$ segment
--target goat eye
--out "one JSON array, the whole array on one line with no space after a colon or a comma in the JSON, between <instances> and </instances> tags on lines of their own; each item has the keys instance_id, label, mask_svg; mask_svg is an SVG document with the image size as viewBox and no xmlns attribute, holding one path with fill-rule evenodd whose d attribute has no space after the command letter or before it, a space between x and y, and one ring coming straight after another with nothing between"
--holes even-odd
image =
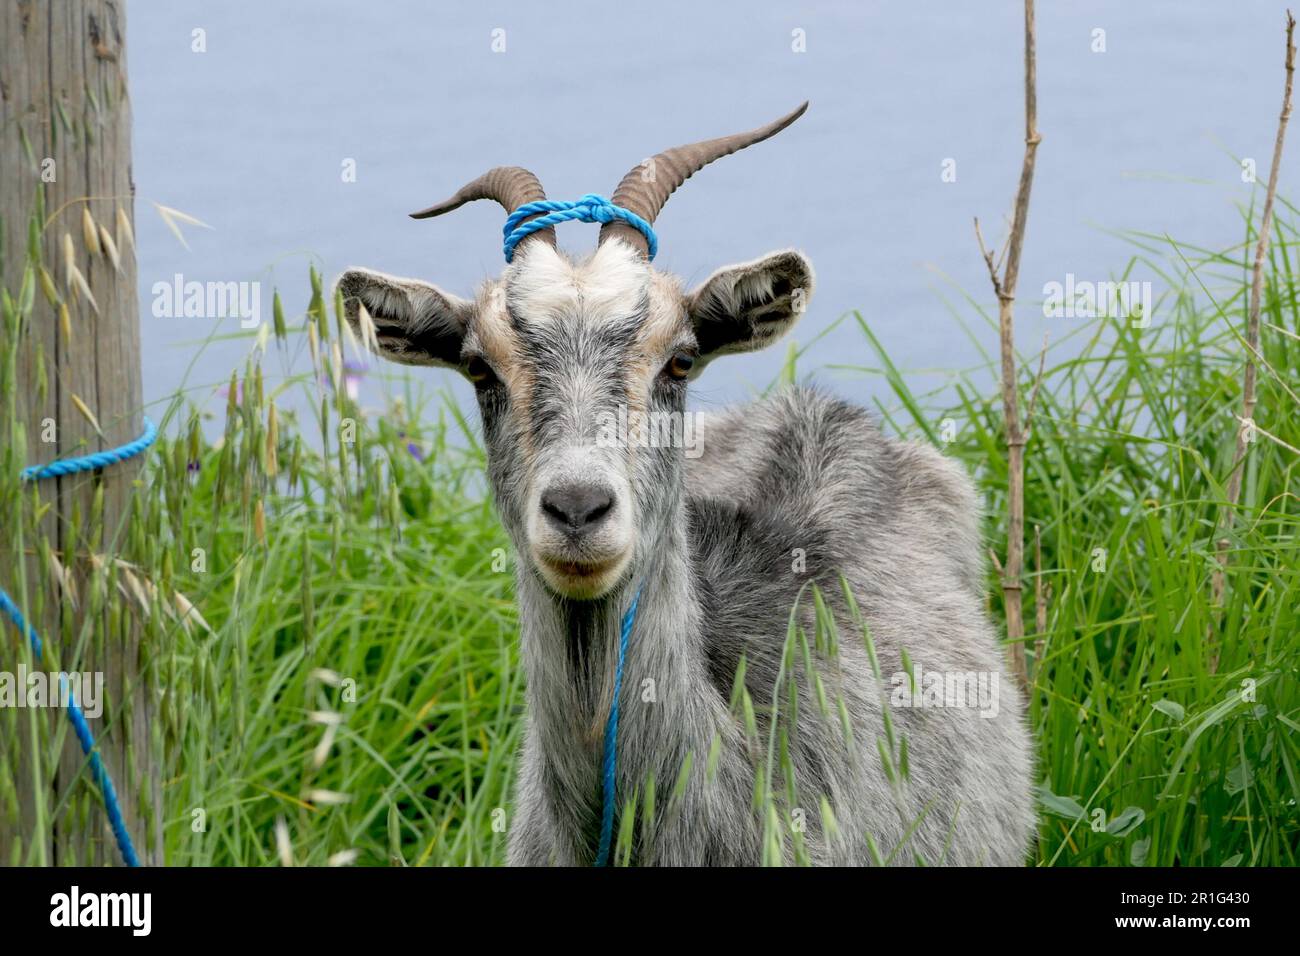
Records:
<instances>
[{"instance_id":1,"label":"goat eye","mask_svg":"<svg viewBox=\"0 0 1300 956\"><path fill-rule=\"evenodd\" d=\"M677 352L670 360L665 367L664 372L670 377L681 380L688 376L695 364L696 360L694 356L685 352Z\"/></svg>"},{"instance_id":2,"label":"goat eye","mask_svg":"<svg viewBox=\"0 0 1300 956\"><path fill-rule=\"evenodd\" d=\"M496 376L488 363L481 356L473 356L465 363L465 374L475 385L483 385L495 380Z\"/></svg>"}]
</instances>

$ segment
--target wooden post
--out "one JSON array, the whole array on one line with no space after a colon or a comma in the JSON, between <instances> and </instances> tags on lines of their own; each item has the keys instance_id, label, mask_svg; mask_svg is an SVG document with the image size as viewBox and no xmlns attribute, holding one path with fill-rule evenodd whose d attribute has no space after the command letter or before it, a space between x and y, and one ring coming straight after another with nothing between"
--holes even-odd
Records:
<instances>
[{"instance_id":1,"label":"wooden post","mask_svg":"<svg viewBox=\"0 0 1300 956\"><path fill-rule=\"evenodd\" d=\"M0 283L16 303L35 269L38 281L18 334L14 409L0 408L0 445L14 419L25 431L24 457L29 465L117 446L138 436L142 428L138 314L133 228L129 102L125 68L125 12L122 0L4 0L0 13ZM14 508L26 530L0 526L0 583L25 611L47 645L44 670L103 672L103 714L90 721L142 863L162 863L161 789L152 728L157 701L136 612L125 607L111 582L100 600L93 599L92 556L114 557L122 545L140 458L105 469L27 485ZM50 708L39 717L0 713L0 728L18 726L19 734L0 733L0 774L14 774L8 804L0 790L0 864L121 864L98 793L63 710ZM23 637L6 621L0 624L0 669L12 672L25 655ZM68 573L63 584L42 554L45 542ZM16 346L0 325L0 356ZM37 496L46 514L36 523ZM38 280L43 267L52 284Z\"/></svg>"}]
</instances>

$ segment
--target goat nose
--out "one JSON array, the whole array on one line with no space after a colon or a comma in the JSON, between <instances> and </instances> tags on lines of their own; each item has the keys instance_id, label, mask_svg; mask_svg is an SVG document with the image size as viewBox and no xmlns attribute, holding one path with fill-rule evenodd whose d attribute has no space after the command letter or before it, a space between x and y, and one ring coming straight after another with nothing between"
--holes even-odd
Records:
<instances>
[{"instance_id":1,"label":"goat nose","mask_svg":"<svg viewBox=\"0 0 1300 956\"><path fill-rule=\"evenodd\" d=\"M610 512L613 502L612 496L605 490L595 485L571 485L547 490L541 498L541 507L551 520L573 533L586 531L599 522Z\"/></svg>"}]
</instances>

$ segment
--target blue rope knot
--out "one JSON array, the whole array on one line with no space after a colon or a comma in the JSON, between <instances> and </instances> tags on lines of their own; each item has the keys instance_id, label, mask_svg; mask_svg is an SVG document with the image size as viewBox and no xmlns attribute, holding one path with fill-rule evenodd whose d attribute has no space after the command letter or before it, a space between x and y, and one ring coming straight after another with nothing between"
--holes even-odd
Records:
<instances>
[{"instance_id":1,"label":"blue rope knot","mask_svg":"<svg viewBox=\"0 0 1300 956\"><path fill-rule=\"evenodd\" d=\"M597 194L586 194L577 201L579 205L575 207L585 214L584 218L589 216L591 220L602 223L607 223L616 218L614 212L616 208L612 202Z\"/></svg>"},{"instance_id":2,"label":"blue rope knot","mask_svg":"<svg viewBox=\"0 0 1300 956\"><path fill-rule=\"evenodd\" d=\"M647 241L649 259L653 260L657 254L658 242L652 226L637 214L613 203L607 198L598 194L590 193L575 201L542 200L524 204L509 215L503 228L505 258L507 263L512 262L515 248L522 239L538 231L569 221L604 224L615 221L622 221L641 232ZM531 216L538 217L525 222Z\"/></svg>"}]
</instances>

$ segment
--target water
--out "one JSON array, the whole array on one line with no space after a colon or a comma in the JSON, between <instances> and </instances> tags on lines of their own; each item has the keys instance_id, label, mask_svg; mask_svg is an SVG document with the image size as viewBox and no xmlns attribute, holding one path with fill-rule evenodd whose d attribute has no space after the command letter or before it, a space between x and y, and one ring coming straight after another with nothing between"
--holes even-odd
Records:
<instances>
[{"instance_id":1,"label":"water","mask_svg":"<svg viewBox=\"0 0 1300 956\"><path fill-rule=\"evenodd\" d=\"M916 389L943 381L929 370L969 367L996 350L996 336L960 300L960 289L995 307L970 224L978 214L990 243L1004 236L1023 151L1021 8L1018 2L759 4L743 2L629 4L237 2L133 4L128 12L146 397L159 400L180 386L213 322L151 315L154 282L260 280L268 322L271 285L279 284L291 313L306 307L308 261L331 277L350 264L429 279L463 296L500 268L500 208L480 202L442 219L415 222L405 214L444 197L493 164L520 164L535 170L554 199L611 191L626 170L663 147L755 127L810 99L810 113L778 137L706 168L674 195L659 220L660 266L697 282L717 267L792 245L807 251L818 271L818 290L795 336L805 342L847 310L859 309ZM1032 356L1046 329L1057 341L1078 323L1041 316L1042 286L1067 277L1102 281L1122 268L1134 249L1113 230L1138 229L1217 249L1242 239L1238 205L1251 197L1235 156L1253 157L1265 179L1282 96L1283 4L1265 3L1106 2L1041 3L1038 15L1040 148L1021 281L1019 343ZM695 391L706 405L741 398L773 377L783 358L781 348L715 363ZM210 395L248 351L248 339L213 343L187 375L196 399ZM812 348L805 365L875 365L857 330L845 325ZM861 402L888 396L880 377L826 370L819 379ZM179 208L214 228L187 228L188 252L170 233L149 203ZM561 226L561 246L591 248L597 226ZM449 370L417 370L424 384L469 392ZM972 340L950 316L945 298L974 320ZM1296 149L1282 167L1283 192L1296 168ZM194 29L205 30L206 53L192 52ZM356 160L356 183L340 176L347 159ZM505 53L491 49L497 28L505 29ZM215 324L218 335L239 331L234 319ZM793 52L795 30L804 30L806 52ZM955 160L956 182L942 181L948 159ZM1093 52L1097 28L1105 30L1105 52Z\"/></svg>"}]
</instances>

